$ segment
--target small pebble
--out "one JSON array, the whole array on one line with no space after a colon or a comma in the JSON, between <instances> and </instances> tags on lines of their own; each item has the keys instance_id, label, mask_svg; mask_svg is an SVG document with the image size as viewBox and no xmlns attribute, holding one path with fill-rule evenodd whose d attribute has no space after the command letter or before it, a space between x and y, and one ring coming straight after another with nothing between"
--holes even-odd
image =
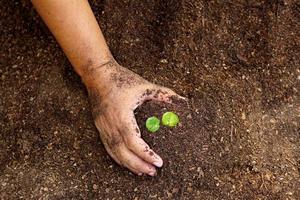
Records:
<instances>
[{"instance_id":1,"label":"small pebble","mask_svg":"<svg viewBox=\"0 0 300 200\"><path fill-rule=\"evenodd\" d=\"M98 185L97 184L93 184L93 189L96 190L98 189Z\"/></svg>"},{"instance_id":2,"label":"small pebble","mask_svg":"<svg viewBox=\"0 0 300 200\"><path fill-rule=\"evenodd\" d=\"M167 59L161 59L160 62L161 63L167 64L168 63Z\"/></svg>"}]
</instances>

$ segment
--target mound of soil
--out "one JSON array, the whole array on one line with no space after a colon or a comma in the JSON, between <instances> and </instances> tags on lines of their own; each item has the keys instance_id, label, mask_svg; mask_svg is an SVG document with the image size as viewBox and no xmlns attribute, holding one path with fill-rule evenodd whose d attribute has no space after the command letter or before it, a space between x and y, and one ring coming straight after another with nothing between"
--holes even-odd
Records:
<instances>
[{"instance_id":1,"label":"mound of soil","mask_svg":"<svg viewBox=\"0 0 300 200\"><path fill-rule=\"evenodd\" d=\"M299 199L300 193L300 100L299 90L300 86L299 25L299 2L295 0L208 1L204 0L151 0L147 1L91 0L91 5L116 60L121 64L152 82L168 87L189 99L188 104L173 106L148 102L135 112L144 138L164 159L164 166L155 177L139 177L120 167L109 157L102 144L92 118L85 88L56 42L28 1L1 0L0 6L0 199L210 199ZM157 133L151 134L144 129L145 118L154 115L160 116L166 110L172 110L178 113L181 119L180 125L172 129L164 127Z\"/></svg>"},{"instance_id":2,"label":"mound of soil","mask_svg":"<svg viewBox=\"0 0 300 200\"><path fill-rule=\"evenodd\" d=\"M215 171L206 171L209 169L215 169L215 159L211 153L220 153L212 151L210 144L210 136L207 132L209 121L214 119L209 119L211 115L209 110L202 105L198 105L182 102L178 102L174 105L157 103L155 102L148 102L136 110L136 117L141 130L142 136L147 143L160 155L161 155L164 161L164 165L162 169L158 171L157 178L165 181L163 189L166 197L170 198L188 196L200 197L201 192L201 188L206 188L214 187L216 182L211 175L216 175ZM145 122L150 116L155 116L161 119L161 116L167 111L172 111L179 115L180 118L180 122L177 126L172 128L163 126L156 133L150 133L145 127Z\"/></svg>"}]
</instances>

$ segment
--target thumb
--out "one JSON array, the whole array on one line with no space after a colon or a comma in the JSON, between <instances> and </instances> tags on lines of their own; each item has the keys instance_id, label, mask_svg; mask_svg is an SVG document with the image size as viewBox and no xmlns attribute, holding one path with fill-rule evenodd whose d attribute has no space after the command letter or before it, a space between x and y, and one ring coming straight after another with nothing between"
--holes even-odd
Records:
<instances>
[{"instance_id":1,"label":"thumb","mask_svg":"<svg viewBox=\"0 0 300 200\"><path fill-rule=\"evenodd\" d=\"M154 85L152 89L147 89L146 91L146 95L144 95L144 101L149 100L153 100L168 103L172 104L176 104L179 101L187 101L187 99L179 95L172 90L168 88L156 85Z\"/></svg>"}]
</instances>

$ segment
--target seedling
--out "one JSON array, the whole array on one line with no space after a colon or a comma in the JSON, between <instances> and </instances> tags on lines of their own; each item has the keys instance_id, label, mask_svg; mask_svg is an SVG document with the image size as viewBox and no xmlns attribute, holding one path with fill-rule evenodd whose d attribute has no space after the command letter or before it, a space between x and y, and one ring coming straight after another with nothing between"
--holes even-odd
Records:
<instances>
[{"instance_id":1,"label":"seedling","mask_svg":"<svg viewBox=\"0 0 300 200\"><path fill-rule=\"evenodd\" d=\"M176 126L179 122L179 118L178 115L177 115L173 112L167 112L163 114L162 119L162 124L166 126L172 127Z\"/></svg>"},{"instance_id":2,"label":"seedling","mask_svg":"<svg viewBox=\"0 0 300 200\"><path fill-rule=\"evenodd\" d=\"M146 127L149 131L153 133L159 130L160 126L160 120L156 117L153 116L153 117L148 118L146 121Z\"/></svg>"}]
</instances>

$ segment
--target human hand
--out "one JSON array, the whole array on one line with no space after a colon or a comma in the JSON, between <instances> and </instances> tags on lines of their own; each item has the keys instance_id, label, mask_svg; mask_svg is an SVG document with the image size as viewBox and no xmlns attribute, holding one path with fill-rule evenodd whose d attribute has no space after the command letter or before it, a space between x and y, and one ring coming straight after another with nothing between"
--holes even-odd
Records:
<instances>
[{"instance_id":1,"label":"human hand","mask_svg":"<svg viewBox=\"0 0 300 200\"><path fill-rule=\"evenodd\" d=\"M147 81L135 73L121 66L116 61L112 60L105 64L94 68L87 72L83 79L87 87L92 108L93 117L101 139L109 155L119 164L127 168L136 174L140 175L145 174L152 176L156 175L156 167L160 167L164 164L162 158L153 151L145 141L141 138L141 134L134 115L134 110L146 100L162 101L168 103L172 103L172 98L182 98L170 89L153 84Z\"/></svg>"}]
</instances>

